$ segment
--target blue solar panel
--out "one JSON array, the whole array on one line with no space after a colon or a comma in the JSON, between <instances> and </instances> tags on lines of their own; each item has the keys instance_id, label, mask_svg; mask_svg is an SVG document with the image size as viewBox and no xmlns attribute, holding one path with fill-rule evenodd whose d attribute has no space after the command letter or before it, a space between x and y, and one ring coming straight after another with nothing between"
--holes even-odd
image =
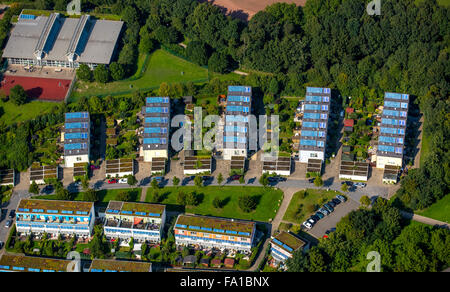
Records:
<instances>
[{"instance_id":1,"label":"blue solar panel","mask_svg":"<svg viewBox=\"0 0 450 292\"><path fill-rule=\"evenodd\" d=\"M168 123L168 118L164 117L146 117L145 119L145 123Z\"/></svg>"},{"instance_id":2,"label":"blue solar panel","mask_svg":"<svg viewBox=\"0 0 450 292\"><path fill-rule=\"evenodd\" d=\"M84 123L79 122L75 123L66 123L65 126L66 129L87 129L88 127L88 123Z\"/></svg>"},{"instance_id":3,"label":"blue solar panel","mask_svg":"<svg viewBox=\"0 0 450 292\"><path fill-rule=\"evenodd\" d=\"M400 116L400 112L395 110L390 110L384 109L383 111L383 115L389 116L393 116L397 117Z\"/></svg>"},{"instance_id":4,"label":"blue solar panel","mask_svg":"<svg viewBox=\"0 0 450 292\"><path fill-rule=\"evenodd\" d=\"M32 20L36 19L36 16L34 15L25 14L21 14L20 17L22 19Z\"/></svg>"},{"instance_id":5,"label":"blue solar panel","mask_svg":"<svg viewBox=\"0 0 450 292\"><path fill-rule=\"evenodd\" d=\"M243 92L250 93L251 91L251 87L245 86L228 86L228 91L231 92Z\"/></svg>"},{"instance_id":6,"label":"blue solar panel","mask_svg":"<svg viewBox=\"0 0 450 292\"><path fill-rule=\"evenodd\" d=\"M67 133L66 132L65 137L66 141L68 139L87 139L88 135L88 133L83 133L79 132L81 133Z\"/></svg>"},{"instance_id":7,"label":"blue solar panel","mask_svg":"<svg viewBox=\"0 0 450 292\"><path fill-rule=\"evenodd\" d=\"M303 136L312 137L316 137L318 136L318 132L317 131L313 131L303 130L302 132L301 130L301 135Z\"/></svg>"},{"instance_id":8,"label":"blue solar panel","mask_svg":"<svg viewBox=\"0 0 450 292\"><path fill-rule=\"evenodd\" d=\"M85 143L75 143L73 144L65 144L64 147L65 150L70 150L85 149L87 148L87 144Z\"/></svg>"},{"instance_id":9,"label":"blue solar panel","mask_svg":"<svg viewBox=\"0 0 450 292\"><path fill-rule=\"evenodd\" d=\"M226 110L230 112L241 112L248 113L249 111L249 107L237 106L227 106Z\"/></svg>"},{"instance_id":10,"label":"blue solar panel","mask_svg":"<svg viewBox=\"0 0 450 292\"><path fill-rule=\"evenodd\" d=\"M324 92L324 88L311 87L307 87L306 90L306 92L311 93L322 93Z\"/></svg>"},{"instance_id":11,"label":"blue solar panel","mask_svg":"<svg viewBox=\"0 0 450 292\"><path fill-rule=\"evenodd\" d=\"M389 152L393 152L395 151L395 147L393 146L383 145L379 145L378 148L379 151Z\"/></svg>"},{"instance_id":12,"label":"blue solar panel","mask_svg":"<svg viewBox=\"0 0 450 292\"><path fill-rule=\"evenodd\" d=\"M145 111L147 112L145 113L168 113L168 108L166 107L146 107Z\"/></svg>"},{"instance_id":13,"label":"blue solar panel","mask_svg":"<svg viewBox=\"0 0 450 292\"><path fill-rule=\"evenodd\" d=\"M244 96L228 96L227 100L233 102L250 102L250 97Z\"/></svg>"},{"instance_id":14,"label":"blue solar panel","mask_svg":"<svg viewBox=\"0 0 450 292\"><path fill-rule=\"evenodd\" d=\"M321 105L317 104L305 104L305 110L319 110L321 109Z\"/></svg>"},{"instance_id":15,"label":"blue solar panel","mask_svg":"<svg viewBox=\"0 0 450 292\"><path fill-rule=\"evenodd\" d=\"M167 133L167 129L166 128L156 127L147 127L149 128L144 128L144 133L150 134L155 133Z\"/></svg>"},{"instance_id":16,"label":"blue solar panel","mask_svg":"<svg viewBox=\"0 0 450 292\"><path fill-rule=\"evenodd\" d=\"M396 99L401 100L402 98L402 94L398 93L396 93L386 92L385 94L385 98Z\"/></svg>"},{"instance_id":17,"label":"blue solar panel","mask_svg":"<svg viewBox=\"0 0 450 292\"><path fill-rule=\"evenodd\" d=\"M316 146L316 140L306 140L302 139L300 142L300 145L307 146Z\"/></svg>"},{"instance_id":18,"label":"blue solar panel","mask_svg":"<svg viewBox=\"0 0 450 292\"><path fill-rule=\"evenodd\" d=\"M213 231L216 232L221 233L225 233L225 230L221 229L218 229L214 228Z\"/></svg>"},{"instance_id":19,"label":"blue solar panel","mask_svg":"<svg viewBox=\"0 0 450 292\"><path fill-rule=\"evenodd\" d=\"M169 102L169 98L167 97L147 97L146 99L146 103L167 103Z\"/></svg>"},{"instance_id":20,"label":"blue solar panel","mask_svg":"<svg viewBox=\"0 0 450 292\"><path fill-rule=\"evenodd\" d=\"M226 116L227 122L248 122L248 117L237 115L228 115Z\"/></svg>"},{"instance_id":21,"label":"blue solar panel","mask_svg":"<svg viewBox=\"0 0 450 292\"><path fill-rule=\"evenodd\" d=\"M401 104L400 102L396 102L387 100L384 102L384 106L389 107L396 108L400 108Z\"/></svg>"},{"instance_id":22,"label":"blue solar panel","mask_svg":"<svg viewBox=\"0 0 450 292\"><path fill-rule=\"evenodd\" d=\"M319 127L319 123L317 122L311 122L305 121L304 123L303 121L302 127L309 128L317 128Z\"/></svg>"},{"instance_id":23,"label":"blue solar panel","mask_svg":"<svg viewBox=\"0 0 450 292\"><path fill-rule=\"evenodd\" d=\"M381 136L379 138L379 142L390 143L396 143L396 139L395 137Z\"/></svg>"},{"instance_id":24,"label":"blue solar panel","mask_svg":"<svg viewBox=\"0 0 450 292\"><path fill-rule=\"evenodd\" d=\"M144 138L143 140L144 144L166 144L166 139L164 138Z\"/></svg>"},{"instance_id":25,"label":"blue solar panel","mask_svg":"<svg viewBox=\"0 0 450 292\"><path fill-rule=\"evenodd\" d=\"M225 132L234 132L247 133L247 127L228 126L225 127Z\"/></svg>"},{"instance_id":26,"label":"blue solar panel","mask_svg":"<svg viewBox=\"0 0 450 292\"><path fill-rule=\"evenodd\" d=\"M304 113L304 118L307 119L318 119L320 118L320 114L318 113Z\"/></svg>"},{"instance_id":27,"label":"blue solar panel","mask_svg":"<svg viewBox=\"0 0 450 292\"><path fill-rule=\"evenodd\" d=\"M322 97L320 96L315 96L307 95L306 97L306 101L316 102L320 102L322 101Z\"/></svg>"},{"instance_id":28,"label":"blue solar panel","mask_svg":"<svg viewBox=\"0 0 450 292\"><path fill-rule=\"evenodd\" d=\"M75 112L71 113L66 113L65 116L66 120L71 119L77 119L84 118L88 118L88 113L86 112Z\"/></svg>"},{"instance_id":29,"label":"blue solar panel","mask_svg":"<svg viewBox=\"0 0 450 292\"><path fill-rule=\"evenodd\" d=\"M228 136L224 136L224 142L231 142L246 143L246 138L242 137Z\"/></svg>"}]
</instances>

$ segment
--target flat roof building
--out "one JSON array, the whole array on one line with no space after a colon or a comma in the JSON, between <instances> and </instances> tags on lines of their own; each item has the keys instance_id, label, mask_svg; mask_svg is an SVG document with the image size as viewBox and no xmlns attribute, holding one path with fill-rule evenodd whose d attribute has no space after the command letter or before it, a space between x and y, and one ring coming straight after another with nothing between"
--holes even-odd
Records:
<instances>
[{"instance_id":1,"label":"flat roof building","mask_svg":"<svg viewBox=\"0 0 450 292\"><path fill-rule=\"evenodd\" d=\"M293 257L293 255L297 250L306 248L310 245L303 240L288 232L283 231L277 235L271 238L271 254L275 261L284 263L288 259Z\"/></svg>"},{"instance_id":2,"label":"flat roof building","mask_svg":"<svg viewBox=\"0 0 450 292\"><path fill-rule=\"evenodd\" d=\"M141 203L110 201L106 210L105 215L106 218L104 228L105 236L109 238L129 239L132 237L136 240L146 242L144 241L160 243L166 218L165 205Z\"/></svg>"},{"instance_id":3,"label":"flat roof building","mask_svg":"<svg viewBox=\"0 0 450 292\"><path fill-rule=\"evenodd\" d=\"M143 150L145 162L151 162L155 158L163 158L168 159L168 155L170 116L170 97L146 97L146 105L142 111L144 118Z\"/></svg>"},{"instance_id":4,"label":"flat roof building","mask_svg":"<svg viewBox=\"0 0 450 292\"><path fill-rule=\"evenodd\" d=\"M75 265L68 265L73 261L66 259L58 259L48 258L29 256L20 255L4 254L0 259L0 271L7 272L80 272L81 270L79 266Z\"/></svg>"},{"instance_id":5,"label":"flat roof building","mask_svg":"<svg viewBox=\"0 0 450 292\"><path fill-rule=\"evenodd\" d=\"M249 143L249 115L251 114L252 92L252 88L249 86L228 86L228 93L225 111L225 118L223 140L223 158L230 161L232 156L242 156L246 157L247 155Z\"/></svg>"},{"instance_id":6,"label":"flat roof building","mask_svg":"<svg viewBox=\"0 0 450 292\"><path fill-rule=\"evenodd\" d=\"M407 94L385 92L384 105L381 119L380 132L380 136L378 137L377 160L376 168L383 168L387 165L397 166L402 167L403 161L404 147L407 123L409 100L409 95Z\"/></svg>"},{"instance_id":7,"label":"flat roof building","mask_svg":"<svg viewBox=\"0 0 450 292\"><path fill-rule=\"evenodd\" d=\"M254 222L231 219L192 215L179 215L175 224L174 230L175 236L175 241L177 246L199 246L203 248L212 248L234 250L250 253L254 242L256 230L256 223Z\"/></svg>"},{"instance_id":8,"label":"flat roof building","mask_svg":"<svg viewBox=\"0 0 450 292\"><path fill-rule=\"evenodd\" d=\"M65 167L74 167L74 163L89 163L90 147L90 118L88 112L73 112L65 114L64 137L64 153Z\"/></svg>"},{"instance_id":9,"label":"flat roof building","mask_svg":"<svg viewBox=\"0 0 450 292\"><path fill-rule=\"evenodd\" d=\"M309 159L318 159L324 162L325 158L325 154L327 138L327 131L329 118L331 94L330 88L306 87L306 95L304 105L304 111L301 129L299 151L299 161L307 164Z\"/></svg>"},{"instance_id":10,"label":"flat roof building","mask_svg":"<svg viewBox=\"0 0 450 292\"><path fill-rule=\"evenodd\" d=\"M69 235L75 235L85 237L91 237L95 219L94 202L65 201L55 200L28 199L21 199L16 210L16 232L28 234L33 233L39 234L44 232L55 236L60 234Z\"/></svg>"},{"instance_id":11,"label":"flat roof building","mask_svg":"<svg viewBox=\"0 0 450 292\"><path fill-rule=\"evenodd\" d=\"M131 261L117 260L95 259L90 264L89 272L152 272L152 264L149 262Z\"/></svg>"},{"instance_id":12,"label":"flat roof building","mask_svg":"<svg viewBox=\"0 0 450 292\"><path fill-rule=\"evenodd\" d=\"M48 16L37 16L21 14L18 21L13 28L7 44L3 53L3 58L7 58L9 64L13 64L75 68L78 68L80 64L85 64L92 68L100 64L109 65L114 57L119 38L123 25L122 21L99 20L93 18L88 15L83 15L79 18L67 18L58 13L53 13Z\"/></svg>"},{"instance_id":13,"label":"flat roof building","mask_svg":"<svg viewBox=\"0 0 450 292\"><path fill-rule=\"evenodd\" d=\"M57 165L42 165L39 163L33 163L30 168L30 185L33 181L39 184L44 184L46 179L59 179L59 166Z\"/></svg>"},{"instance_id":14,"label":"flat roof building","mask_svg":"<svg viewBox=\"0 0 450 292\"><path fill-rule=\"evenodd\" d=\"M14 186L15 184L15 173L14 169L0 169L0 185L5 186L10 185Z\"/></svg>"},{"instance_id":15,"label":"flat roof building","mask_svg":"<svg viewBox=\"0 0 450 292\"><path fill-rule=\"evenodd\" d=\"M115 178L116 177L125 177L130 175L134 175L134 160L130 158L123 158L119 159L116 159L106 160L106 176L109 177Z\"/></svg>"}]
</instances>

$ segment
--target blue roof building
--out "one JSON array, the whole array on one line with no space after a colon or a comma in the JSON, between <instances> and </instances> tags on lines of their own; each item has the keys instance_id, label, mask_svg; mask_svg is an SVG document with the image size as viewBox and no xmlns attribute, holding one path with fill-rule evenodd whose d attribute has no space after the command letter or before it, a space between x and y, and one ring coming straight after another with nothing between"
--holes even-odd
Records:
<instances>
[{"instance_id":1,"label":"blue roof building","mask_svg":"<svg viewBox=\"0 0 450 292\"><path fill-rule=\"evenodd\" d=\"M64 151L65 167L74 167L74 163L85 163L89 162L90 146L90 118L88 112L71 112L65 114L65 121L63 137L64 145Z\"/></svg>"}]
</instances>

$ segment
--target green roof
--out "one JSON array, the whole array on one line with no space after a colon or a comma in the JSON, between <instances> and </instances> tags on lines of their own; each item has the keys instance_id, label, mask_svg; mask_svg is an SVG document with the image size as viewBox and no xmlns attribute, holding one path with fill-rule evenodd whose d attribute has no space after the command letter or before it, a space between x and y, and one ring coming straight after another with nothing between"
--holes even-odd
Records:
<instances>
[{"instance_id":1,"label":"green roof","mask_svg":"<svg viewBox=\"0 0 450 292\"><path fill-rule=\"evenodd\" d=\"M102 271L109 271L130 272L150 272L151 268L151 264L152 263L148 262L126 261L114 260L94 259L91 264L89 271L95 270Z\"/></svg>"},{"instance_id":2,"label":"green roof","mask_svg":"<svg viewBox=\"0 0 450 292\"><path fill-rule=\"evenodd\" d=\"M0 260L0 266L9 266L9 270L13 270L13 267L25 268L24 272L28 272L28 268L43 270L63 271L67 271L67 266L72 260L60 259L53 259L49 258L35 257L19 255L14 255L4 254Z\"/></svg>"},{"instance_id":3,"label":"green roof","mask_svg":"<svg viewBox=\"0 0 450 292\"><path fill-rule=\"evenodd\" d=\"M298 249L303 247L306 243L306 242L290 233L283 231L273 238L275 239L286 245L291 248L295 251ZM286 248L285 248L281 245L277 243L272 240L271 243L276 245L286 250ZM288 250L287 250L287 251L292 252Z\"/></svg>"},{"instance_id":4,"label":"green roof","mask_svg":"<svg viewBox=\"0 0 450 292\"><path fill-rule=\"evenodd\" d=\"M42 214L55 214L53 213L48 213L47 210L67 211L71 211L75 214L76 211L85 212L89 213L94 204L93 202L68 201L58 200L29 199L22 199L19 203L17 211L23 213L23 212L30 213L36 213L31 210L36 209L43 210ZM27 209L30 211L24 211L19 209Z\"/></svg>"},{"instance_id":5,"label":"green roof","mask_svg":"<svg viewBox=\"0 0 450 292\"><path fill-rule=\"evenodd\" d=\"M108 212L108 210L112 210L127 211L133 212L133 216L135 212L146 213L146 215L136 215L142 217L161 217L161 216L165 210L165 205L156 204L140 203L130 202L110 201L106 210L106 214L117 214L112 212ZM160 214L160 216L153 216L147 215L151 213L154 214Z\"/></svg>"},{"instance_id":6,"label":"green roof","mask_svg":"<svg viewBox=\"0 0 450 292\"><path fill-rule=\"evenodd\" d=\"M220 218L204 216L192 215L179 215L176 224L176 229L182 229L196 231L200 231L197 229L193 229L188 226L192 226L208 228L212 229L212 231L208 231L208 233L221 234L228 234L225 232L218 232L214 230L233 231L246 233L250 234L247 236L238 233L239 236L247 237L251 237L256 223L254 222L244 221L232 219ZM180 227L181 224L187 226L186 228Z\"/></svg>"}]
</instances>

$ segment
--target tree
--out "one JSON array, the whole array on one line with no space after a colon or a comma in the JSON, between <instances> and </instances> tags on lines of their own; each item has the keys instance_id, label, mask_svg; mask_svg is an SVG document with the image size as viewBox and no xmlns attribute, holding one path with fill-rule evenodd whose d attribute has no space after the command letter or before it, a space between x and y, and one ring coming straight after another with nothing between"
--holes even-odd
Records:
<instances>
[{"instance_id":1,"label":"tree","mask_svg":"<svg viewBox=\"0 0 450 292\"><path fill-rule=\"evenodd\" d=\"M217 197L214 198L212 202L214 208L220 209L223 208L223 200L219 199L221 198L217 196Z\"/></svg>"},{"instance_id":2,"label":"tree","mask_svg":"<svg viewBox=\"0 0 450 292\"><path fill-rule=\"evenodd\" d=\"M246 194L242 195L238 198L238 204L241 210L245 212L245 213L249 213L255 209L257 205L257 203L256 198Z\"/></svg>"},{"instance_id":3,"label":"tree","mask_svg":"<svg viewBox=\"0 0 450 292\"><path fill-rule=\"evenodd\" d=\"M83 195L83 201L92 202L97 202L99 200L97 192L93 189L90 188L84 192Z\"/></svg>"},{"instance_id":4,"label":"tree","mask_svg":"<svg viewBox=\"0 0 450 292\"><path fill-rule=\"evenodd\" d=\"M9 98L13 104L17 105L21 105L26 103L28 98L27 94L22 86L17 84L10 90Z\"/></svg>"},{"instance_id":5,"label":"tree","mask_svg":"<svg viewBox=\"0 0 450 292\"><path fill-rule=\"evenodd\" d=\"M174 176L173 179L173 184L174 186L178 186L180 182L180 179L178 177Z\"/></svg>"},{"instance_id":6,"label":"tree","mask_svg":"<svg viewBox=\"0 0 450 292\"><path fill-rule=\"evenodd\" d=\"M179 191L177 195L177 200L176 198L177 204L181 205L185 205L186 203L186 195L183 191Z\"/></svg>"},{"instance_id":7,"label":"tree","mask_svg":"<svg viewBox=\"0 0 450 292\"><path fill-rule=\"evenodd\" d=\"M76 72L77 78L81 80L81 81L90 82L92 79L93 74L92 73L91 69L85 64L80 64L80 65Z\"/></svg>"},{"instance_id":8,"label":"tree","mask_svg":"<svg viewBox=\"0 0 450 292\"><path fill-rule=\"evenodd\" d=\"M126 191L120 191L116 196L116 200L118 201L122 201L127 202L131 200L131 197L130 192Z\"/></svg>"},{"instance_id":9,"label":"tree","mask_svg":"<svg viewBox=\"0 0 450 292\"><path fill-rule=\"evenodd\" d=\"M112 62L109 67L110 72L112 79L116 81L121 80L125 77L125 71L122 65L116 62Z\"/></svg>"},{"instance_id":10,"label":"tree","mask_svg":"<svg viewBox=\"0 0 450 292\"><path fill-rule=\"evenodd\" d=\"M185 200L185 205L192 206L196 206L200 203L200 199L199 195L195 192L190 192L186 195Z\"/></svg>"},{"instance_id":11,"label":"tree","mask_svg":"<svg viewBox=\"0 0 450 292\"><path fill-rule=\"evenodd\" d=\"M371 204L371 200L370 199L367 195L363 195L360 199L360 203L365 206L369 206Z\"/></svg>"},{"instance_id":12,"label":"tree","mask_svg":"<svg viewBox=\"0 0 450 292\"><path fill-rule=\"evenodd\" d=\"M197 41L192 41L187 44L186 50L186 54L189 59L193 62L201 66L206 65L208 62L208 51L206 46L204 43Z\"/></svg>"},{"instance_id":13,"label":"tree","mask_svg":"<svg viewBox=\"0 0 450 292\"><path fill-rule=\"evenodd\" d=\"M159 192L158 190L154 190L152 196L152 202L157 203L161 202L163 197L162 196Z\"/></svg>"},{"instance_id":14,"label":"tree","mask_svg":"<svg viewBox=\"0 0 450 292\"><path fill-rule=\"evenodd\" d=\"M276 78L272 78L269 84L269 92L274 95L278 94L279 90L279 84L277 79Z\"/></svg>"},{"instance_id":15,"label":"tree","mask_svg":"<svg viewBox=\"0 0 450 292\"><path fill-rule=\"evenodd\" d=\"M321 176L319 175L315 178L314 182L315 186L320 187L324 185L322 184L324 184Z\"/></svg>"},{"instance_id":16,"label":"tree","mask_svg":"<svg viewBox=\"0 0 450 292\"><path fill-rule=\"evenodd\" d=\"M154 178L151 182L151 184L152 188L157 189L159 189L159 184L157 180L155 179Z\"/></svg>"},{"instance_id":17,"label":"tree","mask_svg":"<svg viewBox=\"0 0 450 292\"><path fill-rule=\"evenodd\" d=\"M68 190L63 188L64 187L59 187L61 188L56 188L56 194L55 198L58 200L71 200L72 198Z\"/></svg>"},{"instance_id":18,"label":"tree","mask_svg":"<svg viewBox=\"0 0 450 292\"><path fill-rule=\"evenodd\" d=\"M109 72L105 65L101 64L95 68L93 73L94 77L95 80L100 83L107 83L109 80Z\"/></svg>"},{"instance_id":19,"label":"tree","mask_svg":"<svg viewBox=\"0 0 450 292\"><path fill-rule=\"evenodd\" d=\"M33 180L31 184L30 183L29 191L30 193L35 194L39 194L40 190L39 187L35 181Z\"/></svg>"},{"instance_id":20,"label":"tree","mask_svg":"<svg viewBox=\"0 0 450 292\"><path fill-rule=\"evenodd\" d=\"M225 55L220 53L213 53L209 59L208 62L208 69L214 72L221 73L221 74L226 73L227 70L229 66L228 56Z\"/></svg>"},{"instance_id":21,"label":"tree","mask_svg":"<svg viewBox=\"0 0 450 292\"><path fill-rule=\"evenodd\" d=\"M139 45L139 52L143 54L148 54L155 50L156 45L154 39L151 38L150 35L147 34L142 37L141 38Z\"/></svg>"},{"instance_id":22,"label":"tree","mask_svg":"<svg viewBox=\"0 0 450 292\"><path fill-rule=\"evenodd\" d=\"M196 177L195 175L194 182L195 186L200 187L204 186L203 185L203 178L201 176L197 175Z\"/></svg>"},{"instance_id":23,"label":"tree","mask_svg":"<svg viewBox=\"0 0 450 292\"><path fill-rule=\"evenodd\" d=\"M245 183L245 179L243 175L242 174L239 178L239 182L240 184L244 184Z\"/></svg>"},{"instance_id":24,"label":"tree","mask_svg":"<svg viewBox=\"0 0 450 292\"><path fill-rule=\"evenodd\" d=\"M347 192L348 190L348 186L345 182L343 185L342 183L341 189L343 192Z\"/></svg>"},{"instance_id":25,"label":"tree","mask_svg":"<svg viewBox=\"0 0 450 292\"><path fill-rule=\"evenodd\" d=\"M137 184L137 180L135 176L134 175L130 175L128 176L127 177L127 181L128 185L133 186Z\"/></svg>"},{"instance_id":26,"label":"tree","mask_svg":"<svg viewBox=\"0 0 450 292\"><path fill-rule=\"evenodd\" d=\"M220 172L217 178L218 184L221 185L224 179L223 178L222 172L221 174Z\"/></svg>"},{"instance_id":27,"label":"tree","mask_svg":"<svg viewBox=\"0 0 450 292\"><path fill-rule=\"evenodd\" d=\"M259 179L259 183L265 187L268 185L269 181L268 180L268 176L270 176L266 173L264 173Z\"/></svg>"}]
</instances>

